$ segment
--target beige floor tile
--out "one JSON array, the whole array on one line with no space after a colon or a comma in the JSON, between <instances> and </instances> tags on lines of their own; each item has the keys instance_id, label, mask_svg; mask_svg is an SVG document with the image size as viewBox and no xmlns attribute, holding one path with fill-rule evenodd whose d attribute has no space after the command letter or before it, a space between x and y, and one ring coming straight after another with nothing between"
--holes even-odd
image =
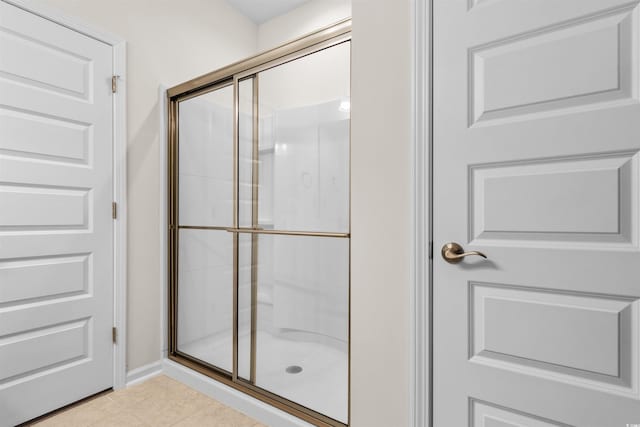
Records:
<instances>
[{"instance_id":1,"label":"beige floor tile","mask_svg":"<svg viewBox=\"0 0 640 427\"><path fill-rule=\"evenodd\" d=\"M50 418L45 419L32 425L40 427L85 427L104 419L114 414L113 411L104 409L108 406L109 402L101 401L99 405L92 401L85 404L72 408ZM106 403L105 407L101 406Z\"/></svg>"},{"instance_id":2,"label":"beige floor tile","mask_svg":"<svg viewBox=\"0 0 640 427\"><path fill-rule=\"evenodd\" d=\"M197 394L197 392L179 383L164 376L157 376L141 384L136 385L123 390L116 391L108 396L120 406L122 410L126 411L135 412L139 406L143 401L151 399L156 400L167 400L177 398L178 399Z\"/></svg>"},{"instance_id":3,"label":"beige floor tile","mask_svg":"<svg viewBox=\"0 0 640 427\"><path fill-rule=\"evenodd\" d=\"M171 426L183 419L196 413L208 406L220 406L220 404L205 396L198 393L194 394L190 393L189 395L176 395L169 397L154 397L144 400L139 403L131 410L141 419L151 425L159 427L166 427Z\"/></svg>"},{"instance_id":4,"label":"beige floor tile","mask_svg":"<svg viewBox=\"0 0 640 427\"><path fill-rule=\"evenodd\" d=\"M103 413L110 415L116 414L122 412L124 408L110 397L116 393L111 393L82 404L77 408L71 409L73 410L77 409L85 411L92 411L96 412Z\"/></svg>"},{"instance_id":5,"label":"beige floor tile","mask_svg":"<svg viewBox=\"0 0 640 427\"><path fill-rule=\"evenodd\" d=\"M122 409L118 404L109 398L112 393L90 400L77 406L72 407L54 416L33 424L33 426L46 427L68 426L71 427L84 427L90 424L115 414L119 413Z\"/></svg>"},{"instance_id":6,"label":"beige floor tile","mask_svg":"<svg viewBox=\"0 0 640 427\"><path fill-rule=\"evenodd\" d=\"M115 392L109 395L109 398L115 403L120 406L123 410L127 410L131 407L133 407L140 402L151 397L151 392L145 388L136 388L135 390L129 389L124 390Z\"/></svg>"},{"instance_id":7,"label":"beige floor tile","mask_svg":"<svg viewBox=\"0 0 640 427\"><path fill-rule=\"evenodd\" d=\"M166 376L157 376L138 385L114 392L89 401L35 424L39 427L167 427L175 426L188 427L205 427L209 426L222 427L265 427L254 420Z\"/></svg>"},{"instance_id":8,"label":"beige floor tile","mask_svg":"<svg viewBox=\"0 0 640 427\"><path fill-rule=\"evenodd\" d=\"M90 427L150 427L150 425L146 423L141 420L136 416L130 413L125 412L108 417L94 424L91 424Z\"/></svg>"},{"instance_id":9,"label":"beige floor tile","mask_svg":"<svg viewBox=\"0 0 640 427\"><path fill-rule=\"evenodd\" d=\"M254 420L230 408L223 406L219 408L206 408L176 424L175 427L202 427L206 426L225 427L267 427Z\"/></svg>"}]
</instances>

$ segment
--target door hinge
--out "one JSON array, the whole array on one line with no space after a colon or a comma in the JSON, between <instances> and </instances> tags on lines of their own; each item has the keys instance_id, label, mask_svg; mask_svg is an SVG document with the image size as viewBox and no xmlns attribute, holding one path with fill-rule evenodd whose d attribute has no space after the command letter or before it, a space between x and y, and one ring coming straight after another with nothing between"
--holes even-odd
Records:
<instances>
[{"instance_id":1,"label":"door hinge","mask_svg":"<svg viewBox=\"0 0 640 427\"><path fill-rule=\"evenodd\" d=\"M118 79L121 77L118 75L113 75L112 78L111 83L112 93L117 93L118 85Z\"/></svg>"},{"instance_id":2,"label":"door hinge","mask_svg":"<svg viewBox=\"0 0 640 427\"><path fill-rule=\"evenodd\" d=\"M112 329L112 340L113 344L116 344L117 340L117 329L118 328L114 327Z\"/></svg>"},{"instance_id":3,"label":"door hinge","mask_svg":"<svg viewBox=\"0 0 640 427\"><path fill-rule=\"evenodd\" d=\"M114 200L114 202L112 202L112 217L113 219L117 219L117 204Z\"/></svg>"}]
</instances>

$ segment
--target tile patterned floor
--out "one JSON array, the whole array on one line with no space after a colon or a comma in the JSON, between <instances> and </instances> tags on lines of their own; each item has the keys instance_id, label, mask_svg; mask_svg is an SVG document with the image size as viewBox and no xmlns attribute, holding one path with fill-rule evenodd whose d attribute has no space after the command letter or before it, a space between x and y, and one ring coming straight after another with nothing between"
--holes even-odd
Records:
<instances>
[{"instance_id":1,"label":"tile patterned floor","mask_svg":"<svg viewBox=\"0 0 640 427\"><path fill-rule=\"evenodd\" d=\"M161 375L129 388L105 394L44 419L40 420L30 425L41 427L170 427L205 427L209 426L222 427L267 427L254 420L166 376Z\"/></svg>"}]
</instances>

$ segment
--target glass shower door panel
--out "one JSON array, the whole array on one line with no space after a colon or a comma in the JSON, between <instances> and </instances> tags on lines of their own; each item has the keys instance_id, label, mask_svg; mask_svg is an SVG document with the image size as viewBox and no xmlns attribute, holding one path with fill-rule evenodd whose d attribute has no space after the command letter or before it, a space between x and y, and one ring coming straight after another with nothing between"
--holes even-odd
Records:
<instances>
[{"instance_id":1,"label":"glass shower door panel","mask_svg":"<svg viewBox=\"0 0 640 427\"><path fill-rule=\"evenodd\" d=\"M255 87L242 81L239 89L241 104L240 121L256 118L251 129L257 132L253 149L255 162L240 161L240 177L252 177L256 193L240 193L240 210L241 226L250 226L251 213L257 214L257 227L265 229L297 231L349 233L350 81L350 43L346 42L258 73L251 81L256 81ZM251 155L250 138L240 138L241 150L247 156ZM258 105L251 111L248 100L256 100ZM242 109L243 98L246 108Z\"/></svg>"},{"instance_id":2,"label":"glass shower door panel","mask_svg":"<svg viewBox=\"0 0 640 427\"><path fill-rule=\"evenodd\" d=\"M233 336L233 235L225 231L181 229L179 233L178 274L178 312L177 325L178 351L198 359L228 372L232 372Z\"/></svg>"},{"instance_id":3,"label":"glass shower door panel","mask_svg":"<svg viewBox=\"0 0 640 427\"><path fill-rule=\"evenodd\" d=\"M179 118L178 139L178 273L177 296L177 351L230 373L233 367L233 235L224 229L234 225L233 206L233 85L227 85L182 101L178 105Z\"/></svg>"},{"instance_id":4,"label":"glass shower door panel","mask_svg":"<svg viewBox=\"0 0 640 427\"><path fill-rule=\"evenodd\" d=\"M229 227L233 226L233 86L227 86L178 103L179 105L179 165L178 169L179 185L179 225L198 226L212 226Z\"/></svg>"},{"instance_id":5,"label":"glass shower door panel","mask_svg":"<svg viewBox=\"0 0 640 427\"><path fill-rule=\"evenodd\" d=\"M239 328L239 342L242 348L252 348L251 352L239 351L239 376L259 387L346 424L348 415L348 377L349 239L343 238L279 235L258 235L257 240L257 263L253 279L248 268L240 270L239 282L254 287L255 303L252 307L249 293L241 294L239 302L241 309L252 310L256 323L240 323ZM240 247L248 248L240 252L239 264L251 265L250 251L252 235L240 234Z\"/></svg>"}]
</instances>

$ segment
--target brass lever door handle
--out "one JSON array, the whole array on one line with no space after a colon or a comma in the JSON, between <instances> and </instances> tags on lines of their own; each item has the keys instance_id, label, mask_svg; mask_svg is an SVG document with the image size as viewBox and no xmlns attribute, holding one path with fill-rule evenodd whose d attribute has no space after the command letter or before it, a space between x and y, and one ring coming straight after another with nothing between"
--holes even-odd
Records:
<instances>
[{"instance_id":1,"label":"brass lever door handle","mask_svg":"<svg viewBox=\"0 0 640 427\"><path fill-rule=\"evenodd\" d=\"M474 251L464 252L464 249L458 244L454 242L451 242L444 245L441 250L441 254L445 261L451 264L456 264L462 261L463 257L475 255L480 256L486 259L488 257L480 251Z\"/></svg>"}]
</instances>

